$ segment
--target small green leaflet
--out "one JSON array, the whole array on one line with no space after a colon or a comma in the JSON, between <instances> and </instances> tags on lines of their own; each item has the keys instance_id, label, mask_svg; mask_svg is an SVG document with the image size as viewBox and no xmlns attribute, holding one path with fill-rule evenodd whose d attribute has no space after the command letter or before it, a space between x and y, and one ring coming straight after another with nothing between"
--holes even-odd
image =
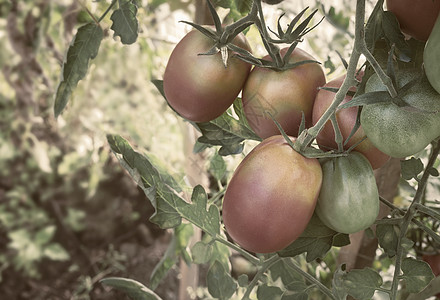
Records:
<instances>
[{"instance_id":1,"label":"small green leaflet","mask_svg":"<svg viewBox=\"0 0 440 300\"><path fill-rule=\"evenodd\" d=\"M421 291L430 283L434 276L430 267L426 262L409 257L406 257L402 262L401 268L403 272L403 277L406 284L406 288L409 293L417 293Z\"/></svg>"},{"instance_id":2,"label":"small green leaflet","mask_svg":"<svg viewBox=\"0 0 440 300\"><path fill-rule=\"evenodd\" d=\"M417 179L417 176L424 170L424 166L423 163L420 158L417 159L413 157L410 157L412 158L402 161L401 162L401 168L402 178L406 180L409 180L413 178Z\"/></svg>"},{"instance_id":3,"label":"small green leaflet","mask_svg":"<svg viewBox=\"0 0 440 300\"><path fill-rule=\"evenodd\" d=\"M77 86L79 81L83 79L87 72L89 64L89 60L93 59L97 56L101 42L103 38L103 31L99 25L95 23L89 23L80 27L71 44L68 50L66 60L63 66L62 74L62 78L57 90L55 98L54 109L55 117L59 116L66 106L72 93Z\"/></svg>"},{"instance_id":4,"label":"small green leaflet","mask_svg":"<svg viewBox=\"0 0 440 300\"><path fill-rule=\"evenodd\" d=\"M111 28L114 32L114 36L120 36L122 44L133 44L137 40L138 34L138 21L136 17L137 13L137 7L132 1L128 0L119 0L119 8L113 12L111 16L112 24Z\"/></svg>"},{"instance_id":5,"label":"small green leaflet","mask_svg":"<svg viewBox=\"0 0 440 300\"><path fill-rule=\"evenodd\" d=\"M307 252L306 258L307 262L313 261L317 258L322 257L330 250L335 241L335 237L338 236L337 241L339 247L342 240L343 241L349 242L348 238L345 239L340 236L341 234L325 226L316 215L313 215L305 230L297 240L284 249L278 252L279 255L283 257L291 257Z\"/></svg>"},{"instance_id":6,"label":"small green leaflet","mask_svg":"<svg viewBox=\"0 0 440 300\"><path fill-rule=\"evenodd\" d=\"M207 195L202 186L196 186L193 190L191 203L186 202L175 187L177 183L171 180L172 176L168 174L167 175L163 169L160 173L148 157L141 154L133 150L126 140L119 136L113 135L108 135L107 139L112 150L120 160L121 163L143 190L156 209L155 213L150 220L163 228L177 227L181 222L181 218L186 219L210 235L215 236L220 233L220 216L218 208L214 205L210 205L207 211Z\"/></svg>"},{"instance_id":7,"label":"small green leaflet","mask_svg":"<svg viewBox=\"0 0 440 300\"><path fill-rule=\"evenodd\" d=\"M383 279L375 270L368 268L362 269L355 269L349 272L342 275L339 282L342 283L343 287L348 293L350 295L359 300L368 300L373 298L375 291L381 287L383 283Z\"/></svg>"},{"instance_id":8,"label":"small green leaflet","mask_svg":"<svg viewBox=\"0 0 440 300\"><path fill-rule=\"evenodd\" d=\"M220 262L216 261L208 270L207 279L208 290L211 295L216 298L221 300L225 300L230 299L235 292L238 287L237 282L233 279L229 273L227 273L223 266Z\"/></svg>"},{"instance_id":9,"label":"small green leaflet","mask_svg":"<svg viewBox=\"0 0 440 300\"><path fill-rule=\"evenodd\" d=\"M117 277L110 277L101 280L100 283L114 288L125 293L129 297L133 300L163 300L159 296L142 284L135 280Z\"/></svg>"},{"instance_id":10,"label":"small green leaflet","mask_svg":"<svg viewBox=\"0 0 440 300\"><path fill-rule=\"evenodd\" d=\"M155 290L163 279L164 279L170 269L178 262L181 256L185 262L190 263L191 261L190 257L186 250L190 239L194 233L192 224L181 224L175 228L173 237L165 253L159 262L155 267L151 275L150 280L150 285L151 289Z\"/></svg>"}]
</instances>

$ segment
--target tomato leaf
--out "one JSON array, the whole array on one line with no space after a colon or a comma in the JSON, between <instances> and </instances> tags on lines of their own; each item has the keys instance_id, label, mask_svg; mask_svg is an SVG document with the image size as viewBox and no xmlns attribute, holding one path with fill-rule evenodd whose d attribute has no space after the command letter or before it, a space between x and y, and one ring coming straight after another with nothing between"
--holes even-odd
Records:
<instances>
[{"instance_id":1,"label":"tomato leaf","mask_svg":"<svg viewBox=\"0 0 440 300\"><path fill-rule=\"evenodd\" d=\"M220 262L216 261L208 270L207 279L208 290L211 295L216 298L223 300L230 299L235 292L238 287L237 283L225 269Z\"/></svg>"},{"instance_id":2,"label":"tomato leaf","mask_svg":"<svg viewBox=\"0 0 440 300\"><path fill-rule=\"evenodd\" d=\"M189 255L186 250L190 239L193 235L194 232L192 224L181 224L175 228L173 236L164 255L162 257L158 264L155 267L150 277L150 287L153 291L157 288L160 283L165 277L171 268L179 262L181 256L185 262L190 263L191 259Z\"/></svg>"},{"instance_id":3,"label":"tomato leaf","mask_svg":"<svg viewBox=\"0 0 440 300\"><path fill-rule=\"evenodd\" d=\"M220 217L218 208L214 205L210 205L207 209L207 196L205 191L200 185L195 187L192 194L191 203L186 202L181 195L183 190L174 178L161 168L155 166L159 164L153 164L152 159L133 150L126 140L119 136L112 135L108 135L107 138L111 148L120 161L123 167L127 170L138 185L142 188L156 210L150 220L163 228L169 228L178 226L181 222L181 217L186 219L207 233L214 236L220 233Z\"/></svg>"},{"instance_id":4,"label":"tomato leaf","mask_svg":"<svg viewBox=\"0 0 440 300\"><path fill-rule=\"evenodd\" d=\"M308 299L308 295L307 292L309 288L306 284L303 277L297 272L293 266L294 262L292 258L286 258L279 261L273 265L270 269L270 276L274 282L280 279L283 284L281 291L282 291L282 299ZM265 298L268 299L275 299L273 298Z\"/></svg>"},{"instance_id":5,"label":"tomato leaf","mask_svg":"<svg viewBox=\"0 0 440 300\"><path fill-rule=\"evenodd\" d=\"M282 295L283 295L283 291L280 287L274 286L270 286L267 284L263 284L258 286L257 293L257 299L262 300L266 300L281 299Z\"/></svg>"},{"instance_id":6,"label":"tomato leaf","mask_svg":"<svg viewBox=\"0 0 440 300\"><path fill-rule=\"evenodd\" d=\"M210 160L210 165L209 169L210 173L214 176L215 179L220 180L223 178L226 172L227 166L225 161L223 157L216 152Z\"/></svg>"},{"instance_id":7,"label":"tomato leaf","mask_svg":"<svg viewBox=\"0 0 440 300\"><path fill-rule=\"evenodd\" d=\"M308 225L305 230L298 239L284 249L278 252L279 255L283 257L292 257L307 252L306 259L309 262L315 260L316 258L323 257L331 248L333 244L334 238L339 233L329 228L322 223L318 216L313 215ZM338 241L340 238L338 236Z\"/></svg>"},{"instance_id":8,"label":"tomato leaf","mask_svg":"<svg viewBox=\"0 0 440 300\"><path fill-rule=\"evenodd\" d=\"M409 257L406 257L402 262L401 268L403 272L403 278L406 284L406 288L409 293L417 293L424 289L431 281L434 277L432 270L426 262Z\"/></svg>"},{"instance_id":9,"label":"tomato leaf","mask_svg":"<svg viewBox=\"0 0 440 300\"><path fill-rule=\"evenodd\" d=\"M362 269L355 269L347 273L343 274L341 279L343 288L347 291L347 293L356 299L361 300L367 300L372 299L374 294L376 290L380 288L383 283L383 279L375 270L368 268Z\"/></svg>"},{"instance_id":10,"label":"tomato leaf","mask_svg":"<svg viewBox=\"0 0 440 300\"><path fill-rule=\"evenodd\" d=\"M198 264L204 264L208 262L211 258L212 256L213 248L212 244L207 244L201 241L199 241L192 247L191 251L193 262L193 263Z\"/></svg>"},{"instance_id":11,"label":"tomato leaf","mask_svg":"<svg viewBox=\"0 0 440 300\"><path fill-rule=\"evenodd\" d=\"M161 298L151 290L141 283L137 281L131 279L116 277L111 277L100 280L102 281L99 282L105 285L110 286L118 290L123 292L133 300L161 300Z\"/></svg>"},{"instance_id":12,"label":"tomato leaf","mask_svg":"<svg viewBox=\"0 0 440 300\"><path fill-rule=\"evenodd\" d=\"M261 138L259 137L252 131L243 117L238 120L231 116L230 112L228 111L217 118L209 122L199 123L192 123L203 135L197 140L209 146L221 146L219 154L223 156L240 153L243 149L242 142L247 139L261 141ZM236 102L241 100L237 98ZM240 104L234 104L235 107Z\"/></svg>"},{"instance_id":13,"label":"tomato leaf","mask_svg":"<svg viewBox=\"0 0 440 300\"><path fill-rule=\"evenodd\" d=\"M396 255L397 251L398 243L398 237L399 229L397 226L390 224L378 224L376 228L376 237L377 235L379 245L380 245L388 256L388 257L392 257Z\"/></svg>"},{"instance_id":14,"label":"tomato leaf","mask_svg":"<svg viewBox=\"0 0 440 300\"><path fill-rule=\"evenodd\" d=\"M110 18L113 23L110 29L114 30L114 36L120 36L122 44L133 44L137 40L138 34L138 21L136 16L137 14L137 6L133 1L129 0L119 0L119 8L115 10L112 14Z\"/></svg>"},{"instance_id":15,"label":"tomato leaf","mask_svg":"<svg viewBox=\"0 0 440 300\"><path fill-rule=\"evenodd\" d=\"M103 31L100 26L95 23L89 23L79 28L67 52L66 61L63 65L62 78L56 93L54 105L55 118L59 116L66 106L74 90L77 86L79 81L85 77L88 69L90 59L94 59L98 53L101 41L103 38Z\"/></svg>"},{"instance_id":16,"label":"tomato leaf","mask_svg":"<svg viewBox=\"0 0 440 300\"><path fill-rule=\"evenodd\" d=\"M417 159L413 157L410 157L412 158L402 161L401 162L401 170L402 178L406 180L409 180L413 178L417 179L417 176L424 170L424 166L423 163L420 158Z\"/></svg>"}]
</instances>

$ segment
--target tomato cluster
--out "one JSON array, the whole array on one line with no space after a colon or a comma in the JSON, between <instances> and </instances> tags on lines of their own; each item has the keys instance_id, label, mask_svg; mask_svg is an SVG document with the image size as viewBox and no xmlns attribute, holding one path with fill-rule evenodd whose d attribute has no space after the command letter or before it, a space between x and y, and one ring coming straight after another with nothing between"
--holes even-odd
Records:
<instances>
[{"instance_id":1,"label":"tomato cluster","mask_svg":"<svg viewBox=\"0 0 440 300\"><path fill-rule=\"evenodd\" d=\"M427 80L414 81L420 74L406 71L397 75L396 83L400 88L412 81L412 86L401 98L410 108L397 105L391 101L363 106L361 112L357 106L338 109L327 122L316 137L316 143L322 151L332 150L322 159L310 158L291 144L297 142L300 128L309 128L317 124L333 102L335 93L330 88L339 89L345 79L344 75L327 83L323 70L310 54L300 49L282 49L279 53L282 60L294 66L289 68L273 68L261 65L251 66L246 60L238 58L230 49L226 66L225 54L201 55L215 48L215 42L195 29L184 37L171 54L164 76L164 92L170 106L183 117L194 122L208 122L223 114L242 92L243 111L250 127L263 140L243 159L231 178L224 196L222 214L225 227L230 237L242 247L252 252L267 253L281 250L297 239L304 231L312 216L315 212L324 224L335 231L348 234L357 232L367 228L375 222L379 209L379 197L373 170L381 167L391 157L403 157L415 154L440 135L440 96ZM371 75L365 86L365 93L387 91L377 75ZM239 34L231 43L249 52L250 48L243 34ZM433 39L435 44L440 42L440 24L438 30ZM408 26L396 11L403 30ZM342 103L350 102L353 97L349 92ZM387 1L389 9L395 7L393 1ZM364 74L362 70L356 79L362 81ZM340 134L342 141L336 142L336 133ZM280 135L279 125L287 135ZM272 55L262 59L270 62ZM427 36L415 36L423 40ZM349 90L355 92L356 86Z\"/></svg>"}]
</instances>

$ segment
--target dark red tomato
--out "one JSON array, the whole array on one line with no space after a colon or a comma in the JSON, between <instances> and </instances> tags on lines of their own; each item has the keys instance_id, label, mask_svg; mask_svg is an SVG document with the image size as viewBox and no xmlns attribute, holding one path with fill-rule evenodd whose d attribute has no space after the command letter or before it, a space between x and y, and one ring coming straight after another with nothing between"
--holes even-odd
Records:
<instances>
[{"instance_id":1,"label":"dark red tomato","mask_svg":"<svg viewBox=\"0 0 440 300\"><path fill-rule=\"evenodd\" d=\"M243 89L243 108L251 128L263 139L271 136L281 134L273 121L271 115L279 122L285 132L291 136L297 136L302 116L301 112L304 112L306 123L306 127L310 127L311 123L313 103L319 87L323 86L326 82L323 70L319 64L315 63L308 63L295 68L282 71L276 71L272 69L256 67L252 70ZM296 47L290 58L290 63L293 63L306 60L314 60L314 58L306 52ZM286 53L287 49L282 49L282 56ZM268 56L263 59L271 60Z\"/></svg>"},{"instance_id":2,"label":"dark red tomato","mask_svg":"<svg viewBox=\"0 0 440 300\"><path fill-rule=\"evenodd\" d=\"M423 255L422 257L423 261L427 262L430 266L435 276L439 276L440 274L440 254L435 254L437 255Z\"/></svg>"},{"instance_id":3,"label":"dark red tomato","mask_svg":"<svg viewBox=\"0 0 440 300\"><path fill-rule=\"evenodd\" d=\"M368 138L360 143L355 149L367 158L374 169L381 167L384 163L388 161L389 157L374 146ZM336 117L344 142L349 136L352 130L355 125L358 112L358 107L352 107L336 111ZM332 103L335 93L321 89L317 95L314 104L312 118L313 124L316 124L317 122ZM331 121L328 121L322 130L317 136L316 141L321 148L326 150L337 149L337 144L335 141L335 134ZM347 149L361 141L366 136L361 126L346 144L344 148ZM345 78L345 74L327 83L325 87L340 88ZM342 103L346 103L352 99L352 97L347 95ZM355 87L353 87L349 90L355 91ZM363 74L358 78L361 79Z\"/></svg>"},{"instance_id":4,"label":"dark red tomato","mask_svg":"<svg viewBox=\"0 0 440 300\"><path fill-rule=\"evenodd\" d=\"M278 135L266 139L252 150L239 165L228 185L223 202L223 221L229 235L243 248L253 252L262 253L276 252L286 247L301 235L310 220L316 204L322 181L322 172L321 167L317 159L307 158L301 155L291 148L282 136Z\"/></svg>"},{"instance_id":5,"label":"dark red tomato","mask_svg":"<svg viewBox=\"0 0 440 300\"><path fill-rule=\"evenodd\" d=\"M168 62L163 79L164 91L168 102L173 109L183 117L191 121L198 122L206 122L214 119L224 113L237 97L243 86L250 71L251 65L242 61L235 57L230 52L227 69L223 64L220 53L213 55L197 55L208 52L214 45L214 41L196 30L193 30L186 35L176 46L171 55ZM250 51L250 47L243 34L239 34L233 41L234 44L246 50Z\"/></svg>"},{"instance_id":6,"label":"dark red tomato","mask_svg":"<svg viewBox=\"0 0 440 300\"><path fill-rule=\"evenodd\" d=\"M424 255L422 256L422 260L429 264L435 276L439 276L440 274L440 254L436 254L434 255ZM440 293L436 295L437 298L435 299L440 299Z\"/></svg>"},{"instance_id":7,"label":"dark red tomato","mask_svg":"<svg viewBox=\"0 0 440 300\"><path fill-rule=\"evenodd\" d=\"M400 24L401 31L419 40L426 41L428 38L439 14L440 10L440 0L386 0L387 9L395 14Z\"/></svg>"}]
</instances>

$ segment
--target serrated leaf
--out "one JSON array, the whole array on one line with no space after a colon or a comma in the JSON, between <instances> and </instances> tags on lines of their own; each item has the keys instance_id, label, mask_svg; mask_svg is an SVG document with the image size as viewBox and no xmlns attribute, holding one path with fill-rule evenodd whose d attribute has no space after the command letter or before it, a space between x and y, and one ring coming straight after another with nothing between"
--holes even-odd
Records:
<instances>
[{"instance_id":1,"label":"serrated leaf","mask_svg":"<svg viewBox=\"0 0 440 300\"><path fill-rule=\"evenodd\" d=\"M309 262L315 260L316 258L323 257L331 248L333 244L333 240L335 236L339 233L329 228L322 223L318 216L313 215L310 221L305 230L297 240L284 249L278 252L279 255L283 257L292 257L297 255L303 253L307 252L306 259Z\"/></svg>"},{"instance_id":2,"label":"serrated leaf","mask_svg":"<svg viewBox=\"0 0 440 300\"><path fill-rule=\"evenodd\" d=\"M362 269L355 269L347 273L342 276L343 285L349 295L353 296L356 300L368 300L372 298L376 290L380 288L383 284L383 280L381 276L375 270L368 268Z\"/></svg>"},{"instance_id":3,"label":"serrated leaf","mask_svg":"<svg viewBox=\"0 0 440 300\"><path fill-rule=\"evenodd\" d=\"M389 224L378 224L376 228L376 237L377 235L379 245L380 245L388 256L388 257L392 257L396 255L398 244L398 237L399 229L397 226Z\"/></svg>"},{"instance_id":4,"label":"serrated leaf","mask_svg":"<svg viewBox=\"0 0 440 300\"><path fill-rule=\"evenodd\" d=\"M153 215L150 220L154 222L163 228L175 227L181 223L181 217L186 219L207 233L214 236L220 233L220 217L218 208L214 205L210 205L207 209L207 194L201 186L196 186L193 190L192 199L192 203L187 203L176 189L172 187L176 182L170 181L171 175L159 172L158 170L149 158L133 150L126 140L119 136L113 135L108 135L107 139L113 152L115 153L124 167L143 190L152 203L156 211Z\"/></svg>"},{"instance_id":5,"label":"serrated leaf","mask_svg":"<svg viewBox=\"0 0 440 300\"><path fill-rule=\"evenodd\" d=\"M405 180L409 180L413 178L417 178L418 174L419 174L424 170L424 166L420 158L417 159L413 157L410 157L412 158L402 161L401 162L401 172L402 176Z\"/></svg>"},{"instance_id":6,"label":"serrated leaf","mask_svg":"<svg viewBox=\"0 0 440 300\"><path fill-rule=\"evenodd\" d=\"M160 283L165 277L170 269L177 263L179 262L179 258L182 257L186 263L192 262L186 250L190 239L193 235L193 228L191 224L181 224L175 228L173 237L165 253L159 262L155 267L150 277L150 286L154 291Z\"/></svg>"},{"instance_id":7,"label":"serrated leaf","mask_svg":"<svg viewBox=\"0 0 440 300\"><path fill-rule=\"evenodd\" d=\"M62 78L57 90L55 98L54 109L55 117L59 116L66 106L71 95L77 86L79 81L83 79L87 73L90 59L94 59L98 53L101 41L103 37L103 31L100 26L95 23L89 23L79 28L68 50L67 54L66 61L63 65Z\"/></svg>"},{"instance_id":8,"label":"serrated leaf","mask_svg":"<svg viewBox=\"0 0 440 300\"><path fill-rule=\"evenodd\" d=\"M402 260L401 269L403 273L403 278L406 284L406 290L410 293L417 293L423 290L431 281L434 277L432 270L426 262L409 257Z\"/></svg>"},{"instance_id":9,"label":"serrated leaf","mask_svg":"<svg viewBox=\"0 0 440 300\"><path fill-rule=\"evenodd\" d=\"M138 35L138 21L136 16L137 14L137 8L136 4L129 0L120 0L119 8L114 11L111 16L112 24L111 28L114 32L114 36L120 36L122 44L130 44L134 43L137 39Z\"/></svg>"},{"instance_id":10,"label":"serrated leaf","mask_svg":"<svg viewBox=\"0 0 440 300\"><path fill-rule=\"evenodd\" d=\"M118 290L123 292L133 300L162 300L158 295L144 285L137 281L131 279L116 277L109 277L101 280L100 283L105 285L110 286Z\"/></svg>"},{"instance_id":11,"label":"serrated leaf","mask_svg":"<svg viewBox=\"0 0 440 300\"><path fill-rule=\"evenodd\" d=\"M216 261L208 270L207 279L208 290L211 295L216 298L223 300L230 299L235 292L238 287L237 282L233 279L229 273L227 273L223 266L220 262Z\"/></svg>"}]
</instances>

